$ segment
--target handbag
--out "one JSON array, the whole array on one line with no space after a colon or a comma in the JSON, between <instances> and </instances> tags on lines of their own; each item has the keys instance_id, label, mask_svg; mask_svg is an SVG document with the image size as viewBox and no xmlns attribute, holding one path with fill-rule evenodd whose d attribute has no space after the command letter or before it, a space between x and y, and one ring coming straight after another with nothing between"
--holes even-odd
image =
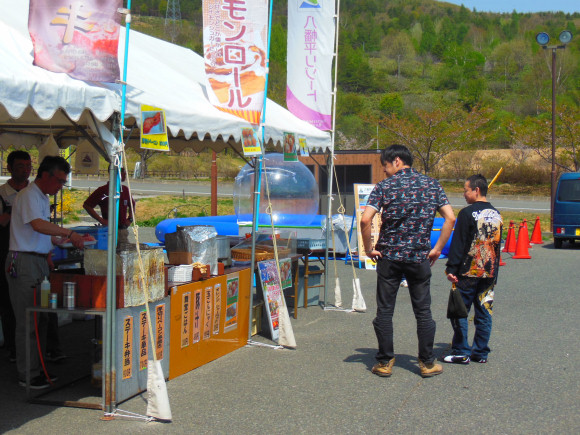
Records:
<instances>
[{"instance_id":1,"label":"handbag","mask_svg":"<svg viewBox=\"0 0 580 435\"><path fill-rule=\"evenodd\" d=\"M447 314L447 318L451 319L468 318L468 313L466 307L459 290L458 291L454 282L450 291L448 303Z\"/></svg>"}]
</instances>

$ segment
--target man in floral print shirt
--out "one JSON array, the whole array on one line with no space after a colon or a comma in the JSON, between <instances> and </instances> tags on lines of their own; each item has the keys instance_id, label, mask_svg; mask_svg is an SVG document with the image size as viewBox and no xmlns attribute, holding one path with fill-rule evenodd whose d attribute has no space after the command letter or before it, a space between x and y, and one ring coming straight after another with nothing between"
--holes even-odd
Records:
<instances>
[{"instance_id":1,"label":"man in floral print shirt","mask_svg":"<svg viewBox=\"0 0 580 435\"><path fill-rule=\"evenodd\" d=\"M417 322L418 348L418 358L421 376L430 377L442 373L442 365L434 363L433 348L436 324L432 318L430 289L431 267L439 257L452 232L455 216L443 189L437 181L412 169L413 157L409 150L401 145L392 145L381 152L381 162L387 178L377 184L371 193L361 220L361 233L365 251L371 259L377 262L377 315L373 323L378 342L377 364L371 369L374 374L385 377L390 377L395 360L393 341L393 326L392 321L397 293L403 274L407 279L414 313ZM430 236L436 212L445 218L437 244L431 249ZM371 246L371 223L374 215L380 211L382 222L377 246Z\"/></svg>"}]
</instances>

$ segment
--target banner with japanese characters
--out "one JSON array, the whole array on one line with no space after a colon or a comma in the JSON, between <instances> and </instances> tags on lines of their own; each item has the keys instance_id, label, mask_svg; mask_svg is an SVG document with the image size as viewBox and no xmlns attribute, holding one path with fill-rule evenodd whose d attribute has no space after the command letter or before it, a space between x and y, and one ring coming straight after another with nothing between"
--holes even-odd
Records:
<instances>
[{"instance_id":1,"label":"banner with japanese characters","mask_svg":"<svg viewBox=\"0 0 580 435\"><path fill-rule=\"evenodd\" d=\"M132 376L133 352L133 316L126 316L123 320L123 327L122 356L122 379L130 379Z\"/></svg>"},{"instance_id":2,"label":"banner with japanese characters","mask_svg":"<svg viewBox=\"0 0 580 435\"><path fill-rule=\"evenodd\" d=\"M181 349L190 345L191 336L190 332L191 328L191 292L185 292L182 296L182 305L181 328Z\"/></svg>"},{"instance_id":3,"label":"banner with japanese characters","mask_svg":"<svg viewBox=\"0 0 580 435\"><path fill-rule=\"evenodd\" d=\"M168 139L165 113L163 109L147 105L141 105L140 139L141 139L140 148L158 151L169 151Z\"/></svg>"},{"instance_id":4,"label":"banner with japanese characters","mask_svg":"<svg viewBox=\"0 0 580 435\"><path fill-rule=\"evenodd\" d=\"M65 73L73 78L87 81L114 82L120 78L120 72L117 55L118 51L121 16L116 10L123 7L123 0L30 0L28 26L34 50L34 65L38 66L53 72Z\"/></svg>"},{"instance_id":5,"label":"banner with japanese characters","mask_svg":"<svg viewBox=\"0 0 580 435\"><path fill-rule=\"evenodd\" d=\"M267 36L268 18L268 0L203 0L203 33L205 68L208 94L211 103L219 109L233 114L246 120L255 125L260 123L266 79Z\"/></svg>"},{"instance_id":6,"label":"banner with japanese characters","mask_svg":"<svg viewBox=\"0 0 580 435\"><path fill-rule=\"evenodd\" d=\"M334 49L335 27L334 19L335 9L335 0L288 0L288 7L287 78L287 85L286 100L288 109L296 116L310 123L321 130L330 130L332 126L331 112L332 104L332 64Z\"/></svg>"},{"instance_id":7,"label":"banner with japanese characters","mask_svg":"<svg viewBox=\"0 0 580 435\"><path fill-rule=\"evenodd\" d=\"M159 361L163 359L163 351L165 335L165 304L161 304L156 307L155 314L155 334L156 336L155 341L155 345L156 357Z\"/></svg>"},{"instance_id":8,"label":"banner with japanese characters","mask_svg":"<svg viewBox=\"0 0 580 435\"><path fill-rule=\"evenodd\" d=\"M148 333L147 314L145 310L140 312L139 329L139 370L143 370L147 368L148 360Z\"/></svg>"}]
</instances>

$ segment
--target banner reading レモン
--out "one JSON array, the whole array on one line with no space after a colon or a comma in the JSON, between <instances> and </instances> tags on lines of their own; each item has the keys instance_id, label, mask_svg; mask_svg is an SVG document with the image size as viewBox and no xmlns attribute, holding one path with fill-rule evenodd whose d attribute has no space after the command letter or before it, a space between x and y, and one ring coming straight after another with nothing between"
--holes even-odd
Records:
<instances>
[{"instance_id":1,"label":"banner reading \u30ec\u30e2\u30f3","mask_svg":"<svg viewBox=\"0 0 580 435\"><path fill-rule=\"evenodd\" d=\"M120 27L120 14L116 11L123 6L123 0L30 0L28 27L34 49L34 65L38 66L53 72L65 73L73 78L87 81L114 82L121 77L117 58Z\"/></svg>"},{"instance_id":2,"label":"banner reading \u30ec\u30e2\u30f3","mask_svg":"<svg viewBox=\"0 0 580 435\"><path fill-rule=\"evenodd\" d=\"M255 125L259 124L262 110L266 78L267 27L268 23L268 0L203 0L203 31L205 67L208 95L211 103L219 109L233 114L246 120Z\"/></svg>"},{"instance_id":3,"label":"banner reading \u30ec\u30e2\u30f3","mask_svg":"<svg viewBox=\"0 0 580 435\"><path fill-rule=\"evenodd\" d=\"M334 50L335 24L334 25L335 0L288 0L287 81L287 93L286 100L288 109L295 115L322 130L332 130L331 108L332 104L332 62Z\"/></svg>"}]
</instances>

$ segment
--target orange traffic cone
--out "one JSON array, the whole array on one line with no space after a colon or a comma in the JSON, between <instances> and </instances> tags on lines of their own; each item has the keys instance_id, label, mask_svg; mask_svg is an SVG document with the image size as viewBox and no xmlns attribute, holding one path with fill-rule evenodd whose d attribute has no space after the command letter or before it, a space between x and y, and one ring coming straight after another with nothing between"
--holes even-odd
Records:
<instances>
[{"instance_id":1,"label":"orange traffic cone","mask_svg":"<svg viewBox=\"0 0 580 435\"><path fill-rule=\"evenodd\" d=\"M505 266L506 264L501 257L501 253L500 252L500 257L499 266Z\"/></svg>"},{"instance_id":2,"label":"orange traffic cone","mask_svg":"<svg viewBox=\"0 0 580 435\"><path fill-rule=\"evenodd\" d=\"M541 244L543 243L542 239L541 230L540 219L537 215L536 220L534 226L530 243L535 244Z\"/></svg>"},{"instance_id":3,"label":"orange traffic cone","mask_svg":"<svg viewBox=\"0 0 580 435\"><path fill-rule=\"evenodd\" d=\"M527 219L524 218L523 221L523 225L526 231L525 230L525 235L527 239L528 247L529 248L533 247L532 246L530 242L528 226L527 225Z\"/></svg>"},{"instance_id":4,"label":"orange traffic cone","mask_svg":"<svg viewBox=\"0 0 580 435\"><path fill-rule=\"evenodd\" d=\"M509 226L504 247L503 252L512 253L514 253L516 249L516 244L515 233L514 224L513 220L511 220Z\"/></svg>"},{"instance_id":5,"label":"orange traffic cone","mask_svg":"<svg viewBox=\"0 0 580 435\"><path fill-rule=\"evenodd\" d=\"M529 243L527 235L527 230L524 225L524 223L522 223L519 228L517 240L515 254L512 258L515 259L530 259L531 257L528 251L528 247Z\"/></svg>"}]
</instances>

